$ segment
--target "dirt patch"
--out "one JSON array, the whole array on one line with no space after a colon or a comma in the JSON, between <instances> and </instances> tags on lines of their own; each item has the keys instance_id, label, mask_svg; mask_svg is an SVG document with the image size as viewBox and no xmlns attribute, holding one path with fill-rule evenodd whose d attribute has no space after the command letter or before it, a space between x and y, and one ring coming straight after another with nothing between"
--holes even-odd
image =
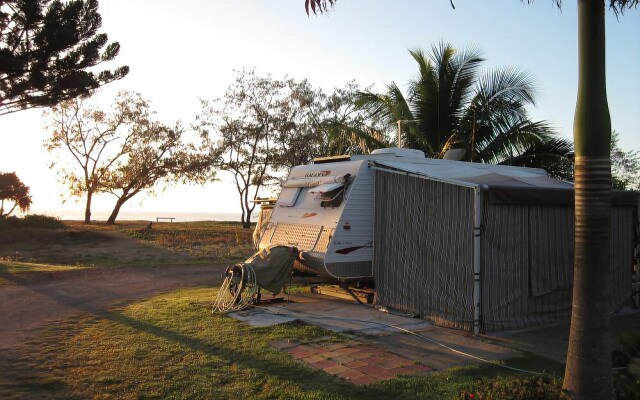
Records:
<instances>
[{"instance_id":1,"label":"dirt patch","mask_svg":"<svg viewBox=\"0 0 640 400\"><path fill-rule=\"evenodd\" d=\"M10 349L16 346L31 333L33 329L43 326L48 323L81 314L98 314L107 307L149 297L155 294L189 286L210 285L220 282L220 276L226 265L196 265L175 267L104 269L92 269L67 272L49 276L49 280L45 282L33 282L9 273L0 273L0 277L11 282L10 286L0 286L0 348Z\"/></svg>"}]
</instances>

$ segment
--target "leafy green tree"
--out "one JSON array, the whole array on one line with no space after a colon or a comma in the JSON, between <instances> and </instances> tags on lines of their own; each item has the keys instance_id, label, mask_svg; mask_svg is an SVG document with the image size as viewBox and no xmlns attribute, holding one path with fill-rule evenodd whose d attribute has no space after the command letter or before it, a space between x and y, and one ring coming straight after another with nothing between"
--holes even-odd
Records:
<instances>
[{"instance_id":1,"label":"leafy green tree","mask_svg":"<svg viewBox=\"0 0 640 400\"><path fill-rule=\"evenodd\" d=\"M0 218L5 218L13 212L17 208L23 212L28 210L32 203L32 199L29 193L30 188L23 183L18 177L14 171L10 173L0 173ZM7 210L5 208L5 200L12 207Z\"/></svg>"},{"instance_id":2,"label":"leafy green tree","mask_svg":"<svg viewBox=\"0 0 640 400\"><path fill-rule=\"evenodd\" d=\"M52 136L44 142L48 151L71 157L75 167L69 168L66 163L52 163L50 167L59 169L61 182L68 186L71 196L79 197L86 196L85 202L84 223L91 223L91 206L94 195L104 189L110 171L117 162L129 152L135 135L144 126L149 124L150 112L149 104L138 94L127 92L120 92L109 112L88 103L85 99L75 99L62 102L46 113L49 119L48 127Z\"/></svg>"},{"instance_id":3,"label":"leafy green tree","mask_svg":"<svg viewBox=\"0 0 640 400\"><path fill-rule=\"evenodd\" d=\"M276 150L276 141L278 137L294 129L297 109L291 106L291 95L286 81L274 79L270 76L262 77L257 75L254 70L236 71L235 81L228 88L223 97L212 101L203 101L203 110L198 119L200 132L209 139L211 162L214 168L230 173L233 177L239 197L243 227L249 228L251 223L251 215L256 205L253 201L261 189L278 181L274 174L281 162Z\"/></svg>"},{"instance_id":4,"label":"leafy green tree","mask_svg":"<svg viewBox=\"0 0 640 400\"><path fill-rule=\"evenodd\" d=\"M640 190L640 150L632 150L626 151L619 147L619 134L614 130L611 137L611 153L612 175L612 187L617 189Z\"/></svg>"},{"instance_id":5,"label":"leafy green tree","mask_svg":"<svg viewBox=\"0 0 640 400\"><path fill-rule=\"evenodd\" d=\"M105 62L113 60L118 54L120 47L118 43L108 43L107 35L98 31L102 23L97 0L74 0L70 1L50 0L0 0L0 115L11 113L30 108L53 106L65 100L87 95L93 90L105 84L122 78L127 75L129 68L125 66L112 70L95 71L96 67Z\"/></svg>"},{"instance_id":6,"label":"leafy green tree","mask_svg":"<svg viewBox=\"0 0 640 400\"><path fill-rule=\"evenodd\" d=\"M386 93L361 92L356 97L356 104L373 116L386 122L389 129L395 129L399 120L403 131L405 146L422 150L431 157L441 158L447 150L459 148L464 149L467 161L535 167L548 167L551 173L563 175L565 169L557 166L567 162L566 158L572 149L571 143L557 135L545 121L530 121L526 107L535 104L535 90L532 78L525 72L512 68L503 68L492 70L481 75L479 69L484 60L477 49L456 50L449 44L442 43L427 54L420 50L409 51L418 65L419 75L409 82L409 90L406 97L395 83L388 84Z\"/></svg>"},{"instance_id":7,"label":"leafy green tree","mask_svg":"<svg viewBox=\"0 0 640 400\"><path fill-rule=\"evenodd\" d=\"M203 110L199 118L199 129L203 135L209 138L212 164L215 168L232 174L238 192L243 226L250 227L251 215L255 207L254 199L261 190L269 190L281 182L291 167L309 162L312 158L338 154L363 152L384 145L364 114L353 107L352 95L357 86L353 81L343 88L336 88L329 94L312 86L307 80L299 81L287 78L275 79L269 75L259 77L254 70L244 70L237 72L235 81L227 90L223 98L203 102Z\"/></svg>"},{"instance_id":8,"label":"leafy green tree","mask_svg":"<svg viewBox=\"0 0 640 400\"><path fill-rule=\"evenodd\" d=\"M354 106L354 94L361 89L355 81L350 81L343 87L336 87L329 94L319 88L315 88L306 80L299 82L289 80L289 86L291 91L292 105L296 110L294 123L289 130L283 131L276 139L281 168L288 171L291 167L307 163L313 158L344 154L354 154L369 153L372 149L389 146L385 129L386 125Z\"/></svg>"},{"instance_id":9,"label":"leafy green tree","mask_svg":"<svg viewBox=\"0 0 640 400\"><path fill-rule=\"evenodd\" d=\"M198 153L193 145L187 143L184 139L185 130L178 124L172 127L152 121L146 121L138 128L130 130L131 134L125 156L116 161L106 174L104 184L101 191L113 194L117 199L113 210L108 219L106 224L114 224L122 206L129 200L143 191L151 191L159 185L180 181L184 182L197 180L201 182L212 176L208 174L210 164L205 156Z\"/></svg>"},{"instance_id":10,"label":"leafy green tree","mask_svg":"<svg viewBox=\"0 0 640 400\"><path fill-rule=\"evenodd\" d=\"M155 121L148 101L142 98L140 94L131 92L122 92L117 95L111 110L105 111L90 104L85 100L66 101L55 107L48 113L50 121L49 127L53 135L44 143L48 150L58 152L59 161L51 166L59 169L62 181L69 189L72 196L86 196L85 223L90 223L92 197L99 193L111 193L117 198L116 203L107 223L114 224L123 204L143 191L148 191L164 183L201 179L208 170L207 159L197 151L192 140L188 144L183 138L185 131L178 125L170 127ZM72 158L73 168L66 167L62 155Z\"/></svg>"}]
</instances>

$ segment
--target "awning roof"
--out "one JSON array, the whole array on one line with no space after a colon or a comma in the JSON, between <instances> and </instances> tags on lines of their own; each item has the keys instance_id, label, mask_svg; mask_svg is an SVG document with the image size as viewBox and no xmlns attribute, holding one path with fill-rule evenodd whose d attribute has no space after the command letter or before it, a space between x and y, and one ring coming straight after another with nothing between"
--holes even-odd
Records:
<instances>
[{"instance_id":1,"label":"awning roof","mask_svg":"<svg viewBox=\"0 0 640 400\"><path fill-rule=\"evenodd\" d=\"M543 169L507 166L434 159L425 159L417 161L406 162L380 160L376 161L376 165L427 177L457 185L468 186L479 186L484 191L488 192L489 202L500 204L574 204L574 187L572 183L562 181L549 177ZM612 201L616 204L638 204L638 192L614 191Z\"/></svg>"},{"instance_id":2,"label":"awning roof","mask_svg":"<svg viewBox=\"0 0 640 400\"><path fill-rule=\"evenodd\" d=\"M462 181L470 183L484 183L487 179L496 181L507 178L518 180L525 183L533 178L545 177L549 179L546 172L542 169L517 167L498 165L434 159L424 159L419 161L405 162L380 160L376 161L376 164L385 166L399 170L446 180ZM491 174L494 178L486 178Z\"/></svg>"}]
</instances>

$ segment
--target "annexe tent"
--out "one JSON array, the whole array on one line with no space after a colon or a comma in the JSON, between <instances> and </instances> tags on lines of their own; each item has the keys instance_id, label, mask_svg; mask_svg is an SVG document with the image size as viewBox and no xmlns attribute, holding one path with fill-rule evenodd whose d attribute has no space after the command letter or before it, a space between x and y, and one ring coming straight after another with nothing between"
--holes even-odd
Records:
<instances>
[{"instance_id":1,"label":"annexe tent","mask_svg":"<svg viewBox=\"0 0 640 400\"><path fill-rule=\"evenodd\" d=\"M500 331L568 321L571 308L571 286L573 281L574 221L572 184L549 178L544 170L430 159L412 162L376 161L374 239L374 258L373 265L378 305L427 318L440 325L476 332ZM637 242L639 196L637 192L614 192L612 203L612 245L611 250L612 288L611 309L616 310L632 302L632 281L638 278L633 263Z\"/></svg>"}]
</instances>

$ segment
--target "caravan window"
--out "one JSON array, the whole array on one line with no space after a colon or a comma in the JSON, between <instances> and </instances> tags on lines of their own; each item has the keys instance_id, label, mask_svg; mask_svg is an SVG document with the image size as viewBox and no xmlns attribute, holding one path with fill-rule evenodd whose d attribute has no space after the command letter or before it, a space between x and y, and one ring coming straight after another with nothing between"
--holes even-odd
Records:
<instances>
[{"instance_id":1,"label":"caravan window","mask_svg":"<svg viewBox=\"0 0 640 400\"><path fill-rule=\"evenodd\" d=\"M315 193L315 199L321 200L321 207L338 207L342 202L344 197L345 185L341 183L333 183L331 184L326 184L320 185L310 190L310 193Z\"/></svg>"},{"instance_id":2,"label":"caravan window","mask_svg":"<svg viewBox=\"0 0 640 400\"><path fill-rule=\"evenodd\" d=\"M343 183L329 183L327 184L322 184L310 189L309 192L314 194L316 199L327 200L334 197L330 194L345 187Z\"/></svg>"},{"instance_id":3,"label":"caravan window","mask_svg":"<svg viewBox=\"0 0 640 400\"><path fill-rule=\"evenodd\" d=\"M293 207L299 195L301 188L288 188L284 187L281 192L278 200L278 204L283 207Z\"/></svg>"}]
</instances>

